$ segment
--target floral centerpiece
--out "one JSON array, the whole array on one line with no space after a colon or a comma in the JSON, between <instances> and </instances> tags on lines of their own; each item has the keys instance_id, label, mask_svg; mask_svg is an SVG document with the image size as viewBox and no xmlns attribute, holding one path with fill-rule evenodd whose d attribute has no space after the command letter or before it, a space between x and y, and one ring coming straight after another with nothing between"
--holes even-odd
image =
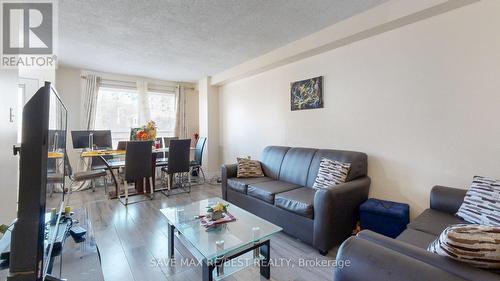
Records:
<instances>
[{"instance_id":1,"label":"floral centerpiece","mask_svg":"<svg viewBox=\"0 0 500 281\"><path fill-rule=\"evenodd\" d=\"M211 220L214 221L218 220L222 218L223 214L227 212L227 207L228 209L229 204L225 204L218 202L216 204L211 206L207 207L207 212L210 217Z\"/></svg>"},{"instance_id":2,"label":"floral centerpiece","mask_svg":"<svg viewBox=\"0 0 500 281\"><path fill-rule=\"evenodd\" d=\"M155 141L156 139L157 133L157 129L156 124L154 121L150 120L145 125L138 129L135 133L135 138L136 140L149 141L147 140Z\"/></svg>"}]
</instances>

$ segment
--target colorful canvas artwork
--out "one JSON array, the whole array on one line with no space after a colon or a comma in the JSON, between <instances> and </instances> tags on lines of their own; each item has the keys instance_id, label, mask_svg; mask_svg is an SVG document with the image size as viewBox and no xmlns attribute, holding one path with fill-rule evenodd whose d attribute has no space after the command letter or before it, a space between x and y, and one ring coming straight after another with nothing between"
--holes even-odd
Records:
<instances>
[{"instance_id":1,"label":"colorful canvas artwork","mask_svg":"<svg viewBox=\"0 0 500 281\"><path fill-rule=\"evenodd\" d=\"M309 79L295 82L291 83L291 110L293 111L297 110L310 109L323 108L322 85L322 76Z\"/></svg>"}]
</instances>

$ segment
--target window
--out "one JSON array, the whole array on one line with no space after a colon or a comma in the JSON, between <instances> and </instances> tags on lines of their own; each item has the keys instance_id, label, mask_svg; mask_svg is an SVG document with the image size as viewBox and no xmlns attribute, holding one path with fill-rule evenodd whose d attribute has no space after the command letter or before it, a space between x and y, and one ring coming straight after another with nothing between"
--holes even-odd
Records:
<instances>
[{"instance_id":1,"label":"window","mask_svg":"<svg viewBox=\"0 0 500 281\"><path fill-rule=\"evenodd\" d=\"M148 92L148 102L150 117L149 119L155 121L158 129L156 134L160 137L171 137L175 135L176 113L176 98L175 94L171 93Z\"/></svg>"},{"instance_id":2,"label":"window","mask_svg":"<svg viewBox=\"0 0 500 281\"><path fill-rule=\"evenodd\" d=\"M129 140L130 129L139 126L139 95L137 91L125 89L109 88L100 88L98 93L97 102L95 124L95 129L111 130L112 134L113 146L116 147L118 141Z\"/></svg>"},{"instance_id":3,"label":"window","mask_svg":"<svg viewBox=\"0 0 500 281\"><path fill-rule=\"evenodd\" d=\"M96 110L95 125L95 129L99 130L111 130L112 134L113 147L117 146L118 141L125 141L130 139L130 129L144 125L148 120L152 120L156 122L158 128L157 137L170 137L175 135L176 115L176 95L174 91L170 89L150 89L142 94L138 90L131 87L113 87L108 85L99 87Z\"/></svg>"}]
</instances>

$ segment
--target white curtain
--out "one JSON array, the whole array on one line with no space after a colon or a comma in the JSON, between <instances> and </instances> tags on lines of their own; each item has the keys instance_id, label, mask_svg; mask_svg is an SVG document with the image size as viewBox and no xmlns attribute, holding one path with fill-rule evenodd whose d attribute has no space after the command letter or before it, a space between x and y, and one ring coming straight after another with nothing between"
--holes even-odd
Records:
<instances>
[{"instance_id":1,"label":"white curtain","mask_svg":"<svg viewBox=\"0 0 500 281\"><path fill-rule=\"evenodd\" d=\"M175 132L176 136L180 138L181 139L188 138L187 128L186 113L186 101L185 90L184 86L178 85L176 91L176 121Z\"/></svg>"},{"instance_id":2,"label":"white curtain","mask_svg":"<svg viewBox=\"0 0 500 281\"><path fill-rule=\"evenodd\" d=\"M81 127L85 130L94 130L98 94L101 78L93 74L88 74L81 79L84 79L84 85L82 95ZM91 164L91 158L80 158L80 162L79 160L78 165L77 171L86 170ZM84 190L90 188L90 182L86 181L79 184L75 184L72 188L73 191ZM73 172L77 172L74 169Z\"/></svg>"},{"instance_id":3,"label":"white curtain","mask_svg":"<svg viewBox=\"0 0 500 281\"><path fill-rule=\"evenodd\" d=\"M150 120L151 120L151 116L149 107L148 98L148 83L144 81L137 81L137 87L139 102L139 109L140 107L139 114L139 119L138 121L141 126L145 124Z\"/></svg>"},{"instance_id":4,"label":"white curtain","mask_svg":"<svg viewBox=\"0 0 500 281\"><path fill-rule=\"evenodd\" d=\"M82 95L82 128L86 130L90 130L94 129L95 119L97 104L97 98L99 87L100 82L101 78L93 74L88 74L84 79L84 87Z\"/></svg>"}]
</instances>

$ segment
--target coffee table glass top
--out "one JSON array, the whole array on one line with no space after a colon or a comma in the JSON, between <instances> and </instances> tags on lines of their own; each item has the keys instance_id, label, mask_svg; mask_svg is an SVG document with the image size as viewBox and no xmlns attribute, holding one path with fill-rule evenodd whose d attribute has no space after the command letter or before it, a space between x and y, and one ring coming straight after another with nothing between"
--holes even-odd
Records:
<instances>
[{"instance_id":1,"label":"coffee table glass top","mask_svg":"<svg viewBox=\"0 0 500 281\"><path fill-rule=\"evenodd\" d=\"M160 210L167 218L170 224L174 226L183 236L193 246L208 260L214 259L254 244L254 243L266 239L283 229L242 209L219 198L211 198L180 206L162 209ZM237 219L235 221L219 225L213 228L208 229L201 225L200 219L195 216L206 215L207 206L212 206L218 202L225 204L229 204L227 211Z\"/></svg>"}]
</instances>

